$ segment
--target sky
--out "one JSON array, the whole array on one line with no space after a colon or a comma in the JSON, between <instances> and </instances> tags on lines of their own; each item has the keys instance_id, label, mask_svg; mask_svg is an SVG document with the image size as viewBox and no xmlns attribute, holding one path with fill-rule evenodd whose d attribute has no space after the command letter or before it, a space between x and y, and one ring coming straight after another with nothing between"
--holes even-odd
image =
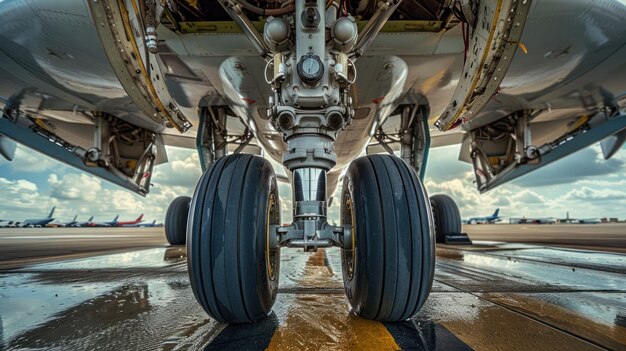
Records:
<instances>
[{"instance_id":1,"label":"sky","mask_svg":"<svg viewBox=\"0 0 626 351\"><path fill-rule=\"evenodd\" d=\"M484 194L479 194L475 187L471 165L458 161L459 145L431 149L425 182L429 195L444 193L453 197L458 203L463 218L489 215L498 207L502 217L550 217L565 218L567 212L574 218L626 217L626 147L608 161L603 160L600 148L596 145L585 149L534 172ZM146 221L156 220L162 222L169 203L178 195L192 195L197 181L201 174L196 150L167 147L169 163L155 167L150 194L145 198L59 162L20 145L17 150L15 160L10 163L0 157L0 219L21 220L48 216L51 206L56 206L55 219L70 220L77 213L79 220L85 220L94 214L96 221L109 220L120 213L120 220L133 219L144 212ZM282 200L283 222L290 221L291 195L288 183L279 183L279 190ZM329 210L329 220L338 222L338 200Z\"/></svg>"}]
</instances>

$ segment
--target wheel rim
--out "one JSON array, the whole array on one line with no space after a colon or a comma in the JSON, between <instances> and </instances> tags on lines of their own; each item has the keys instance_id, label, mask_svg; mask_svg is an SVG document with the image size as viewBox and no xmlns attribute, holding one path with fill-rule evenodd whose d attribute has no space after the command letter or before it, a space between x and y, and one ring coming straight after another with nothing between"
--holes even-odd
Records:
<instances>
[{"instance_id":1,"label":"wheel rim","mask_svg":"<svg viewBox=\"0 0 626 351\"><path fill-rule=\"evenodd\" d=\"M345 265L345 268L348 280L352 280L354 273L354 268L356 264L355 245L355 239L356 235L355 226L353 203L349 193L344 194L345 204L345 211L343 215L344 221L343 225L348 224L351 226L351 249L342 249L342 258Z\"/></svg>"},{"instance_id":2,"label":"wheel rim","mask_svg":"<svg viewBox=\"0 0 626 351\"><path fill-rule=\"evenodd\" d=\"M270 248L271 225L279 224L279 210L276 206L276 196L273 192L268 198L267 213L266 240L266 244L265 257L267 274L270 280L274 280L275 278L278 255L277 254L277 249Z\"/></svg>"}]
</instances>

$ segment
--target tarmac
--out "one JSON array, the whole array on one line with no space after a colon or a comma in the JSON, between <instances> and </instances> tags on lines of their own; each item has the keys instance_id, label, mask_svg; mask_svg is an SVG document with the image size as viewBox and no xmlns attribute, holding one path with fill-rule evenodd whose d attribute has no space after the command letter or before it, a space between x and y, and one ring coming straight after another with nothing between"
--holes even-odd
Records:
<instances>
[{"instance_id":1,"label":"tarmac","mask_svg":"<svg viewBox=\"0 0 626 351\"><path fill-rule=\"evenodd\" d=\"M352 313L343 292L339 249L329 249L307 254L295 249L282 249L279 294L272 313L264 321L247 325L225 325L209 318L195 300L188 280L185 247L168 247L164 242L162 228L116 228L0 229L0 350L46 349L53 350L343 350L626 350L626 255L620 252L626 245L619 246L626 238L626 225L574 226L534 226L530 230L507 225L465 226L474 241L472 246L438 246L435 279L428 302L414 319L400 323L383 323L361 319ZM547 238L562 236L570 241L564 244L575 248L541 244L501 242L510 239L540 241L537 232ZM601 234L590 241L586 230ZM579 235L582 242L572 240Z\"/></svg>"}]
</instances>

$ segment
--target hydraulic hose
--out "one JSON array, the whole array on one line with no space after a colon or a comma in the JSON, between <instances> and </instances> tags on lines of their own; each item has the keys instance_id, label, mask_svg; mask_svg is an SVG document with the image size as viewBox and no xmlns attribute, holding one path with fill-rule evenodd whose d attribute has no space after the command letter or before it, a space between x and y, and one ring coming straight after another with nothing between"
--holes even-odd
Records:
<instances>
[{"instance_id":1,"label":"hydraulic hose","mask_svg":"<svg viewBox=\"0 0 626 351\"><path fill-rule=\"evenodd\" d=\"M275 9L267 9L261 8L252 4L245 0L236 0L234 1L244 8L256 14L263 16L280 16L285 15L291 13L295 11L295 5L290 5L283 8Z\"/></svg>"}]
</instances>

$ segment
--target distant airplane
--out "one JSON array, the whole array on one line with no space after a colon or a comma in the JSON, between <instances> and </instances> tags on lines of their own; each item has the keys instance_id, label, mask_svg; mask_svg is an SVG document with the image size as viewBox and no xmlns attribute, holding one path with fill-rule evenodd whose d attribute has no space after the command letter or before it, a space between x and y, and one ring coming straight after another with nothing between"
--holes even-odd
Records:
<instances>
[{"instance_id":1,"label":"distant airplane","mask_svg":"<svg viewBox=\"0 0 626 351\"><path fill-rule=\"evenodd\" d=\"M118 221L119 215L118 213L111 221L101 222L90 221L85 225L88 227L108 227L115 226L115 225Z\"/></svg>"},{"instance_id":2,"label":"distant airplane","mask_svg":"<svg viewBox=\"0 0 626 351\"><path fill-rule=\"evenodd\" d=\"M153 222L149 223L140 223L134 224L124 225L124 227L160 227L164 224L161 223L157 224L156 221L156 219L154 219Z\"/></svg>"},{"instance_id":3,"label":"distant airplane","mask_svg":"<svg viewBox=\"0 0 626 351\"><path fill-rule=\"evenodd\" d=\"M47 224L46 226L49 227L71 227L75 225L76 224L77 214L76 214L72 221L66 222L52 222Z\"/></svg>"},{"instance_id":4,"label":"distant airplane","mask_svg":"<svg viewBox=\"0 0 626 351\"><path fill-rule=\"evenodd\" d=\"M520 218L515 218L513 217L509 219L509 220L511 224L555 224L559 221L557 219L553 217L533 218L528 218L524 217Z\"/></svg>"},{"instance_id":5,"label":"distant airplane","mask_svg":"<svg viewBox=\"0 0 626 351\"><path fill-rule=\"evenodd\" d=\"M574 220L574 223L583 224L598 224L602 222L599 218L590 218L586 219L582 219Z\"/></svg>"},{"instance_id":6,"label":"distant airplane","mask_svg":"<svg viewBox=\"0 0 626 351\"><path fill-rule=\"evenodd\" d=\"M470 218L466 221L464 221L468 224L492 224L501 221L501 217L499 215L499 208L497 208L494 213L490 216L482 217L474 217Z\"/></svg>"},{"instance_id":7,"label":"distant airplane","mask_svg":"<svg viewBox=\"0 0 626 351\"><path fill-rule=\"evenodd\" d=\"M603 222L598 218L594 218L580 219L570 218L569 213L568 211L566 214L566 218L559 221L566 223L577 224L598 224Z\"/></svg>"},{"instance_id":8,"label":"distant airplane","mask_svg":"<svg viewBox=\"0 0 626 351\"><path fill-rule=\"evenodd\" d=\"M100 227L99 226L111 227L115 227L130 226L138 224L143 221L142 220L144 214L142 213L137 219L130 221L118 221L119 215L119 214L115 216L115 217L112 221L101 223L94 223L88 226Z\"/></svg>"},{"instance_id":9,"label":"distant airplane","mask_svg":"<svg viewBox=\"0 0 626 351\"><path fill-rule=\"evenodd\" d=\"M89 226L90 223L92 223L94 216L92 216L86 221L80 221L76 222L73 226L78 227L84 227Z\"/></svg>"},{"instance_id":10,"label":"distant airplane","mask_svg":"<svg viewBox=\"0 0 626 351\"><path fill-rule=\"evenodd\" d=\"M114 225L116 226L126 226L138 224L142 222L143 222L143 218L144 214L142 213L139 217L132 221L128 221L118 222Z\"/></svg>"},{"instance_id":11,"label":"distant airplane","mask_svg":"<svg viewBox=\"0 0 626 351\"><path fill-rule=\"evenodd\" d=\"M46 225L54 220L53 216L55 209L55 207L53 207L48 217L40 219L27 219L15 226L28 227L41 227L46 226Z\"/></svg>"}]
</instances>

